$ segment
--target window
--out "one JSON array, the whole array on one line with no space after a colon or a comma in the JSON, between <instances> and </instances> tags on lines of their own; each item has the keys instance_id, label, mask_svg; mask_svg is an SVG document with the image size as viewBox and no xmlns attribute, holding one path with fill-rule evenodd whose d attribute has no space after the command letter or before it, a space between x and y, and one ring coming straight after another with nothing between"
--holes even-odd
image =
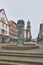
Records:
<instances>
[{"instance_id":1,"label":"window","mask_svg":"<svg viewBox=\"0 0 43 65\"><path fill-rule=\"evenodd\" d=\"M1 21L5 21L3 17L1 17Z\"/></svg>"},{"instance_id":2,"label":"window","mask_svg":"<svg viewBox=\"0 0 43 65\"><path fill-rule=\"evenodd\" d=\"M7 35L7 30L6 33Z\"/></svg>"},{"instance_id":3,"label":"window","mask_svg":"<svg viewBox=\"0 0 43 65\"><path fill-rule=\"evenodd\" d=\"M2 14L5 15L5 13L6 12L2 11Z\"/></svg>"},{"instance_id":4,"label":"window","mask_svg":"<svg viewBox=\"0 0 43 65\"><path fill-rule=\"evenodd\" d=\"M7 25L6 23L6 27L7 29Z\"/></svg>"},{"instance_id":5,"label":"window","mask_svg":"<svg viewBox=\"0 0 43 65\"><path fill-rule=\"evenodd\" d=\"M2 27L4 27L4 23L2 23Z\"/></svg>"},{"instance_id":6,"label":"window","mask_svg":"<svg viewBox=\"0 0 43 65\"><path fill-rule=\"evenodd\" d=\"M10 36L15 37L17 37L17 34L11 33L10 32Z\"/></svg>"},{"instance_id":7,"label":"window","mask_svg":"<svg viewBox=\"0 0 43 65\"><path fill-rule=\"evenodd\" d=\"M7 24L4 24L5 28L7 28Z\"/></svg>"},{"instance_id":8,"label":"window","mask_svg":"<svg viewBox=\"0 0 43 65\"><path fill-rule=\"evenodd\" d=\"M1 29L1 33L5 34L5 30L3 29Z\"/></svg>"},{"instance_id":9,"label":"window","mask_svg":"<svg viewBox=\"0 0 43 65\"><path fill-rule=\"evenodd\" d=\"M1 29L1 33L6 34L7 34L7 31L3 29Z\"/></svg>"},{"instance_id":10,"label":"window","mask_svg":"<svg viewBox=\"0 0 43 65\"><path fill-rule=\"evenodd\" d=\"M2 22L2 27L3 27L7 28L7 24L3 23Z\"/></svg>"}]
</instances>

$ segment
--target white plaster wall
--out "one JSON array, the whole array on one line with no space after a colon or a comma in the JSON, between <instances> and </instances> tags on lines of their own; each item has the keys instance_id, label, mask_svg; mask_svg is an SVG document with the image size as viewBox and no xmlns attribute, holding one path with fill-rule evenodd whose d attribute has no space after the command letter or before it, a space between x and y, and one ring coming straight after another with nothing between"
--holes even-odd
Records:
<instances>
[{"instance_id":1,"label":"white plaster wall","mask_svg":"<svg viewBox=\"0 0 43 65\"><path fill-rule=\"evenodd\" d=\"M0 35L1 33L1 27L0 29Z\"/></svg>"},{"instance_id":2,"label":"white plaster wall","mask_svg":"<svg viewBox=\"0 0 43 65\"><path fill-rule=\"evenodd\" d=\"M2 12L0 12L0 19L1 21L1 16L2 18L3 16L5 21L3 21L7 24L8 24L7 21L6 17L5 16L5 14L2 14ZM4 10L3 12L4 13Z\"/></svg>"},{"instance_id":3,"label":"white plaster wall","mask_svg":"<svg viewBox=\"0 0 43 65\"><path fill-rule=\"evenodd\" d=\"M0 33L1 35L1 30L2 24L1 26L2 22L0 20Z\"/></svg>"},{"instance_id":4,"label":"white plaster wall","mask_svg":"<svg viewBox=\"0 0 43 65\"><path fill-rule=\"evenodd\" d=\"M0 21L0 35L1 33L2 35L1 30L1 29L5 29L7 32L7 34L3 34L9 36L9 28L8 24L6 29L6 27L2 27L2 23L4 23ZM4 13L4 15L2 13L4 12L0 12L0 19L1 21L1 17L5 17L4 18L5 21L4 21L7 25L8 23L8 22Z\"/></svg>"}]
</instances>

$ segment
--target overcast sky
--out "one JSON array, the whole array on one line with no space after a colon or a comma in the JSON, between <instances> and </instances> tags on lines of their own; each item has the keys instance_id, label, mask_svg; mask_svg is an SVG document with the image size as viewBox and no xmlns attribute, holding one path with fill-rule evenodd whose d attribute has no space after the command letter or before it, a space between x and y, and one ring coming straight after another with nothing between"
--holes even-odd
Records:
<instances>
[{"instance_id":1,"label":"overcast sky","mask_svg":"<svg viewBox=\"0 0 43 65\"><path fill-rule=\"evenodd\" d=\"M16 22L18 21L16 20L23 19L25 23L25 27L28 20L30 20L31 24L31 31L33 38L37 37L39 30L39 26L43 19L43 0L0 0L0 9L3 8L4 8L8 19L10 20L14 20Z\"/></svg>"}]
</instances>

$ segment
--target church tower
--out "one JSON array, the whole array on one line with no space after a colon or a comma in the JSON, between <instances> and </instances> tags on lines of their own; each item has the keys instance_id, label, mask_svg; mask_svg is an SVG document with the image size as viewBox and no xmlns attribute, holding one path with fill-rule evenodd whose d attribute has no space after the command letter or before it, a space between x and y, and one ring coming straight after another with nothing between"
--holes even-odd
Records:
<instances>
[{"instance_id":1,"label":"church tower","mask_svg":"<svg viewBox=\"0 0 43 65\"><path fill-rule=\"evenodd\" d=\"M27 24L26 35L26 42L31 41L31 36L32 38L31 34L31 30L30 21L28 21Z\"/></svg>"}]
</instances>

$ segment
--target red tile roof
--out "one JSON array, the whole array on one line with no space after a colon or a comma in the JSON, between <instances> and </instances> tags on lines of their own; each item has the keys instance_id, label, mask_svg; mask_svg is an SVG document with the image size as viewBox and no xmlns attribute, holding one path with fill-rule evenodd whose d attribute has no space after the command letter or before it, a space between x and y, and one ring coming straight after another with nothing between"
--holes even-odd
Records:
<instances>
[{"instance_id":1,"label":"red tile roof","mask_svg":"<svg viewBox=\"0 0 43 65\"><path fill-rule=\"evenodd\" d=\"M9 20L8 23L9 27L13 22L16 26L17 25L13 20Z\"/></svg>"}]
</instances>

